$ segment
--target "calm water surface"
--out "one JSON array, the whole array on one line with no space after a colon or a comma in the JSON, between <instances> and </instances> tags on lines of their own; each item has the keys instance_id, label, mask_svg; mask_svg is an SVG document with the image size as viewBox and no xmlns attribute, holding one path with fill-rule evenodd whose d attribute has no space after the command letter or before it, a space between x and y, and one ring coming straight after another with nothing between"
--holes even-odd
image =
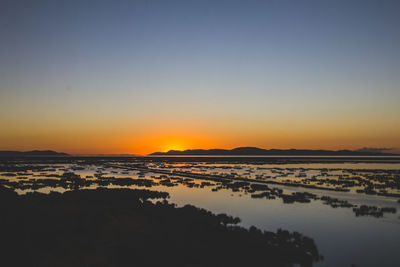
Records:
<instances>
[{"instance_id":1,"label":"calm water surface","mask_svg":"<svg viewBox=\"0 0 400 267\"><path fill-rule=\"evenodd\" d=\"M274 231L280 228L300 232L314 239L321 254L325 257L324 261L317 263L316 266L349 266L353 263L357 266L400 266L399 248L400 242L400 215L398 211L394 214L385 214L383 218L378 218L366 216L356 217L351 208L333 208L319 200L308 203L300 203L286 204L280 199L269 200L251 198L250 194L223 189L213 193L210 187L200 188L190 188L180 184L174 187L154 186L150 189L170 192L171 197L169 201L181 206L188 204L194 205L218 213L225 213L242 218L242 226L249 227L253 225L264 230ZM237 172L246 173L250 175L261 172L271 172L260 168L295 169L304 169L300 172L312 173L313 169L320 169L327 168L333 172L339 169L366 169L391 170L400 169L400 164L372 163L357 163L329 164L311 163L313 164L259 165L240 164L234 167ZM319 195L326 195L346 200L359 205L364 204L382 207L395 207L399 210L400 206L396 198L361 194L350 192L340 192L296 187L272 185L283 189L287 192L305 191ZM122 171L117 168L104 168L100 170L107 175L117 177L139 177L151 179L160 174L152 173L145 173L145 177L137 171ZM205 173L214 172L233 171L224 164L202 164L207 166ZM83 177L96 173L98 166L87 166L82 170L73 171ZM189 168L184 164L171 164L170 169L178 169L186 166L186 170L199 171L198 164ZM256 170L253 174L248 172L249 168ZM38 191L49 192L49 187ZM68 168L74 165L66 165L61 168ZM62 173L58 167L56 173Z\"/></svg>"}]
</instances>

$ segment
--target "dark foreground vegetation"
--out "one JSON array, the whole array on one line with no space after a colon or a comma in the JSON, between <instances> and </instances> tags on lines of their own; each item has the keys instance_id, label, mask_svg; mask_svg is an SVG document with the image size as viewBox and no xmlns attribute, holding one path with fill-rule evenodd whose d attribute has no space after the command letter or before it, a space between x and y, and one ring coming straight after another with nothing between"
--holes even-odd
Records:
<instances>
[{"instance_id":1,"label":"dark foreground vegetation","mask_svg":"<svg viewBox=\"0 0 400 267\"><path fill-rule=\"evenodd\" d=\"M11 189L0 187L0 228L2 232L1 241L2 266L291 266L296 263L305 266L311 266L313 262L321 258L313 240L296 232L292 233L282 230L275 232L262 232L254 227L247 229L235 225L241 220L223 214L215 215L208 211L191 206L179 208L167 202L168 193L145 190L111 189L81 190L70 191L62 194L58 193L43 194L39 193L29 193L25 195L18 195ZM155 203L155 199L162 200Z\"/></svg>"}]
</instances>

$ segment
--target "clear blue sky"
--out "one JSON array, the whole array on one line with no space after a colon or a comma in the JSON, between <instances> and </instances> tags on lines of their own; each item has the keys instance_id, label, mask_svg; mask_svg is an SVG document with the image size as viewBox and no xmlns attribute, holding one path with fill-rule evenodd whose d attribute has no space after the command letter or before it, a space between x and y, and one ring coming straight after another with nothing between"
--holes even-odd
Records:
<instances>
[{"instance_id":1,"label":"clear blue sky","mask_svg":"<svg viewBox=\"0 0 400 267\"><path fill-rule=\"evenodd\" d=\"M0 134L0 149L13 149L50 148L78 153L101 152L118 152L145 153L169 147L228 147L251 145L269 148L321 148L400 147L400 1L329 1L325 0L307 1L110 1L4 1L0 1L0 121L4 128Z\"/></svg>"}]
</instances>

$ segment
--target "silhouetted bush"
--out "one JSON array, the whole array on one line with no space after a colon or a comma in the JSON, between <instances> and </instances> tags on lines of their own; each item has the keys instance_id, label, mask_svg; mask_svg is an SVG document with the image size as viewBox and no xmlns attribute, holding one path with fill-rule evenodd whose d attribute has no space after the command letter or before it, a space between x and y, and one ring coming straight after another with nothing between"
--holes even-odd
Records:
<instances>
[{"instance_id":1,"label":"silhouetted bush","mask_svg":"<svg viewBox=\"0 0 400 267\"><path fill-rule=\"evenodd\" d=\"M2 266L175 266L290 266L296 263L310 267L320 256L313 240L296 233L280 230L276 233L262 231L254 227L247 230L242 227L234 226L241 220L224 214L215 215L208 211L189 205L179 208L167 202L168 193L145 190L111 189L81 190L70 191L63 194L53 192L49 194L31 193L19 196L11 190L0 186L0 208L1 214L0 227L3 231L1 238ZM154 204L150 199L163 199Z\"/></svg>"}]
</instances>

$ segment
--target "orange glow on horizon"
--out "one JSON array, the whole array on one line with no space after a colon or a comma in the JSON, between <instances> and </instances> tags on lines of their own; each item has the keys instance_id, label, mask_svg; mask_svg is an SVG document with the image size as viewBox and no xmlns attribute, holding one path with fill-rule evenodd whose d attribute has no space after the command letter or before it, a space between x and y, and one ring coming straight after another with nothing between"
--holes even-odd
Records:
<instances>
[{"instance_id":1,"label":"orange glow on horizon","mask_svg":"<svg viewBox=\"0 0 400 267\"><path fill-rule=\"evenodd\" d=\"M342 130L343 121L339 126L332 122L324 122L324 127L320 127L304 122L298 124L270 123L262 123L258 121L250 122L242 122L235 124L224 124L227 120L215 121L211 120L206 122L199 121L169 120L165 119L131 126L121 122L110 126L104 122L98 125L74 125L68 128L66 124L51 128L45 127L32 127L33 131L27 131L23 128L6 128L0 135L0 150L53 150L73 154L126 154L147 155L154 152L166 152L170 150L203 149L212 149L216 148L231 149L236 147L251 146L267 149L323 149L332 150L349 149L353 150L365 147L400 147L397 124L391 124L392 128L377 127L373 125L346 125L346 131Z\"/></svg>"},{"instance_id":2,"label":"orange glow on horizon","mask_svg":"<svg viewBox=\"0 0 400 267\"><path fill-rule=\"evenodd\" d=\"M185 150L186 148L180 145L174 144L169 144L167 145L166 145L162 152L166 152L172 150Z\"/></svg>"},{"instance_id":3,"label":"orange glow on horizon","mask_svg":"<svg viewBox=\"0 0 400 267\"><path fill-rule=\"evenodd\" d=\"M131 146L130 150L135 151L134 153L142 155L146 155L155 152L166 152L172 150L183 150L197 148L207 148L216 142L210 138L203 136L197 135L184 135L170 134L166 134L162 136L154 136L140 139L136 138L135 142Z\"/></svg>"}]
</instances>

